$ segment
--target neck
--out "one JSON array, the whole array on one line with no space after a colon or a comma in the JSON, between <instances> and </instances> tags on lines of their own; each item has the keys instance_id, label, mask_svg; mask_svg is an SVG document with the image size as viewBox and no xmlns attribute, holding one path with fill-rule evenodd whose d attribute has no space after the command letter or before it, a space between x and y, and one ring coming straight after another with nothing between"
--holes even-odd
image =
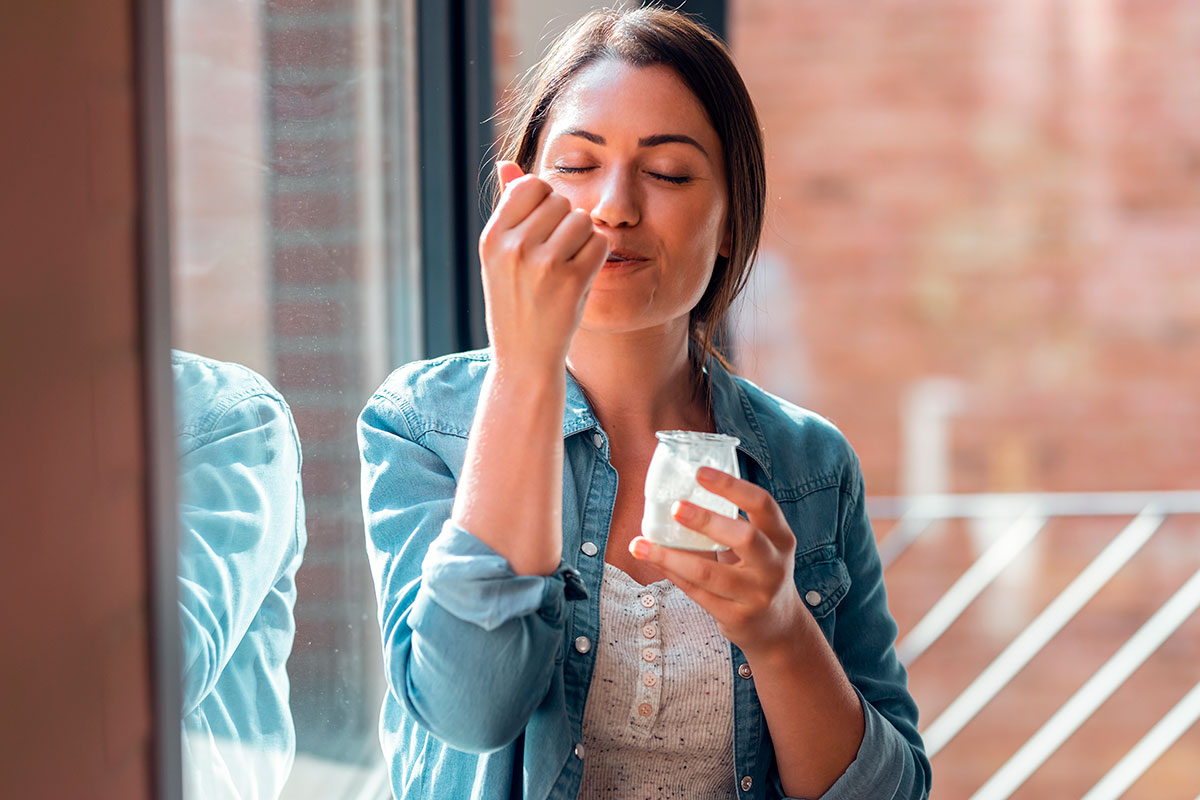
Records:
<instances>
[{"instance_id":1,"label":"neck","mask_svg":"<svg viewBox=\"0 0 1200 800\"><path fill-rule=\"evenodd\" d=\"M697 380L688 357L687 319L656 328L620 334L602 333L581 329L576 331L567 358L567 366L584 390L600 423L611 436L644 436L658 430L675 429L708 430L711 425L706 404L697 389Z\"/></svg>"}]
</instances>

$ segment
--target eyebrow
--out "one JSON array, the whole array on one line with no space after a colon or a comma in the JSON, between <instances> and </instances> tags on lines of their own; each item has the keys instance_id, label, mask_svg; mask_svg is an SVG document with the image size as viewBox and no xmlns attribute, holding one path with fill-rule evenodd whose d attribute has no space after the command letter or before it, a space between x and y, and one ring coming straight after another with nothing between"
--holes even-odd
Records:
<instances>
[{"instance_id":1,"label":"eyebrow","mask_svg":"<svg viewBox=\"0 0 1200 800\"><path fill-rule=\"evenodd\" d=\"M695 139L684 134L656 134L638 139L638 147L653 147L670 143L680 143L689 145L694 147L707 157L710 157L705 148ZM576 136L601 146L607 145L605 138L586 130L573 128L563 131L561 135Z\"/></svg>"}]
</instances>

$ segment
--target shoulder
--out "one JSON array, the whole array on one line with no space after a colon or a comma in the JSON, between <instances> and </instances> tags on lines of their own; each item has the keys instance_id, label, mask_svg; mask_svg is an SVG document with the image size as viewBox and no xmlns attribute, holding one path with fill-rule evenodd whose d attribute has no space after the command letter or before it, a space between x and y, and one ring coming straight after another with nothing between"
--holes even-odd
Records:
<instances>
[{"instance_id":1,"label":"shoulder","mask_svg":"<svg viewBox=\"0 0 1200 800\"><path fill-rule=\"evenodd\" d=\"M392 372L371 397L361 419L379 418L393 425L402 425L412 437L417 438L432 430L465 437L469 432L483 381L490 363L490 350L474 350L406 364Z\"/></svg>"},{"instance_id":2,"label":"shoulder","mask_svg":"<svg viewBox=\"0 0 1200 800\"><path fill-rule=\"evenodd\" d=\"M776 496L782 499L838 485L845 491L855 492L862 479L857 455L845 435L827 418L767 391L745 378L733 376L745 405L748 419L758 428L770 461L771 482Z\"/></svg>"},{"instance_id":3,"label":"shoulder","mask_svg":"<svg viewBox=\"0 0 1200 800\"><path fill-rule=\"evenodd\" d=\"M216 428L232 414L252 414L261 417L265 412L290 422L291 416L286 401L264 376L244 365L222 361L178 350L172 350L172 371L176 402L177 428L181 435L202 436Z\"/></svg>"}]
</instances>

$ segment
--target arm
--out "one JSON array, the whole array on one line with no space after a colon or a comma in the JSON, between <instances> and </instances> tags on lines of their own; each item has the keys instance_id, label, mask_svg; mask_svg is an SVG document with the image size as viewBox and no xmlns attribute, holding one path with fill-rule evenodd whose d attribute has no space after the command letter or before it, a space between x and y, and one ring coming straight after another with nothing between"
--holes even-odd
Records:
<instances>
[{"instance_id":1,"label":"arm","mask_svg":"<svg viewBox=\"0 0 1200 800\"><path fill-rule=\"evenodd\" d=\"M580 321L587 288L608 255L608 241L594 230L588 213L575 210L542 179L522 175L518 165L505 161L498 169L505 192L479 240L489 336L494 352L472 426L452 518L505 558L518 574L551 574L561 559L561 489L563 454L561 423L565 399L565 361L568 344Z\"/></svg>"},{"instance_id":2,"label":"arm","mask_svg":"<svg viewBox=\"0 0 1200 800\"><path fill-rule=\"evenodd\" d=\"M932 780L930 763L917 730L918 709L907 687L907 674L894 649L897 627L888 610L881 562L865 505L865 493L861 472L855 458L841 534L845 562L851 576L851 589L839 605L833 643L846 675L860 697L865 717L865 733L856 758L825 796L826 800L844 800L869 795L896 800L915 800L929 796Z\"/></svg>"},{"instance_id":3,"label":"arm","mask_svg":"<svg viewBox=\"0 0 1200 800\"><path fill-rule=\"evenodd\" d=\"M562 631L562 604L569 589L581 593L561 566L562 420L565 398L565 361L568 344L580 320L587 288L607 257L608 245L585 212L574 210L544 182L509 162L498 165L504 192L479 241L488 327L493 352L465 448L457 483L443 460L420 442L430 432L411 429L401 398L377 395L360 418L364 504L378 594L390 692L421 725L455 748L482 751L499 748L517 736L547 692Z\"/></svg>"},{"instance_id":4,"label":"arm","mask_svg":"<svg viewBox=\"0 0 1200 800\"><path fill-rule=\"evenodd\" d=\"M180 513L179 600L183 650L183 713L191 713L213 690L267 596L301 548L302 502L299 485L300 449L289 411L278 399L258 393L236 403L218 419L211 429L195 436L195 446L180 454L179 477Z\"/></svg>"},{"instance_id":5,"label":"arm","mask_svg":"<svg viewBox=\"0 0 1200 800\"><path fill-rule=\"evenodd\" d=\"M484 752L503 747L517 736L547 692L561 640L565 603L579 580L562 568L550 576L516 575L504 557L449 519L457 485L446 463L409 426L398 398L377 394L361 414L358 433L362 460L362 487L368 551L377 592L388 691L420 725L457 750ZM461 447L461 441L449 441L445 447Z\"/></svg>"}]
</instances>

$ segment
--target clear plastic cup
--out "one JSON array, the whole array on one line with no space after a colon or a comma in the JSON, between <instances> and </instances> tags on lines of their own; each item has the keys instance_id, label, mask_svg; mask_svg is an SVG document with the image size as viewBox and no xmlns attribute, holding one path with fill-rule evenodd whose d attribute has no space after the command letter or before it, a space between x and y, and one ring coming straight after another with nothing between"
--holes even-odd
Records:
<instances>
[{"instance_id":1,"label":"clear plastic cup","mask_svg":"<svg viewBox=\"0 0 1200 800\"><path fill-rule=\"evenodd\" d=\"M684 500L733 519L739 515L735 504L700 487L695 478L698 468L708 466L740 478L736 448L740 440L733 436L692 431L660 431L655 434L659 441L648 469L644 491L645 501L641 530L644 537L657 544L686 550L717 551L729 549L702 534L681 525L671 517L671 507L677 501Z\"/></svg>"}]
</instances>

